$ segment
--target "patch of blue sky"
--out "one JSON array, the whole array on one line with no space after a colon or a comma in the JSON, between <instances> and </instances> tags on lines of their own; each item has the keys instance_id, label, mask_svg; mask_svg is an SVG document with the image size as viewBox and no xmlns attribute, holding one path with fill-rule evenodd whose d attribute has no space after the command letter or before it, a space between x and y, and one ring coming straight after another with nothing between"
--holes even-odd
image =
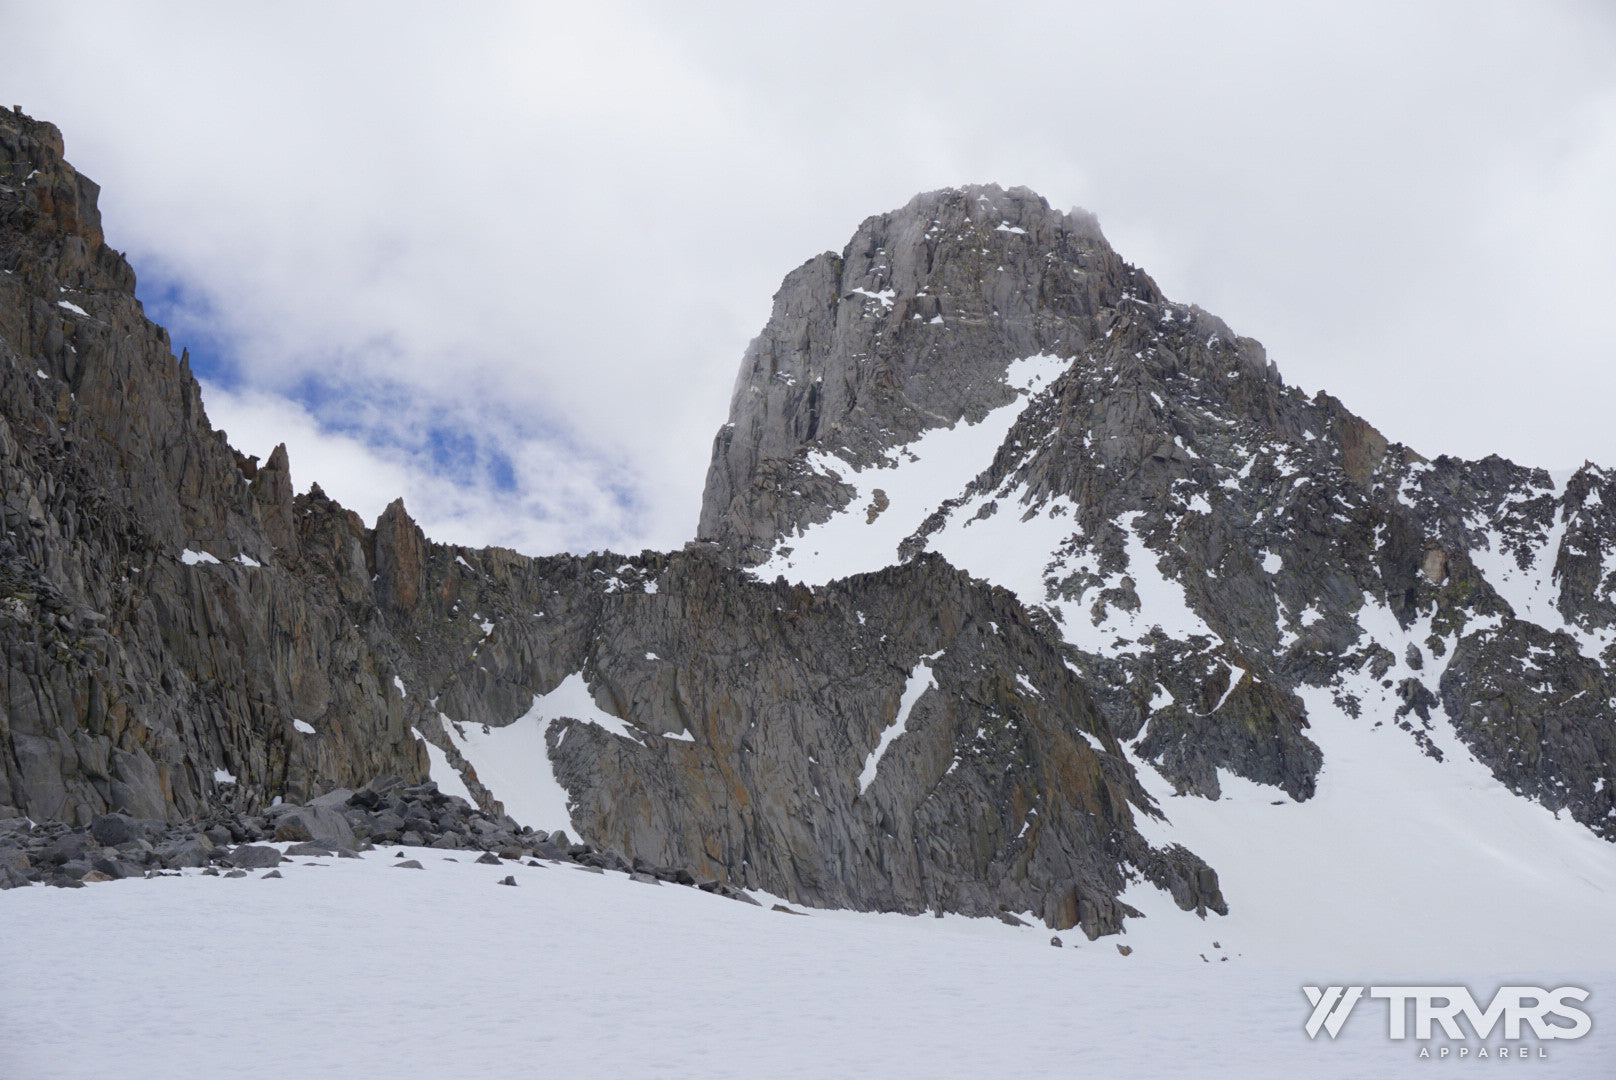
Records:
<instances>
[{"instance_id":1,"label":"patch of blue sky","mask_svg":"<svg viewBox=\"0 0 1616 1080\"><path fill-rule=\"evenodd\" d=\"M447 409L424 403L421 390L405 382L353 374L359 367L338 354L317 362L302 358L304 373L290 380L257 378L243 359L244 349L220 326L222 320L205 291L159 270L140 274L137 294L151 320L169 328L176 351L189 350L192 371L203 381L235 393L250 389L275 394L299 405L326 432L348 435L373 449L402 456L427 473L467 486L518 496L524 487L544 483L544 476L522 476L514 449L535 441L550 446L561 460L600 461L600 450L588 446L564 426L483 402L454 402ZM628 484L607 482L604 494L629 516L644 509L644 499ZM394 343L381 339L368 343L367 352L395 352Z\"/></svg>"},{"instance_id":2,"label":"patch of blue sky","mask_svg":"<svg viewBox=\"0 0 1616 1080\"><path fill-rule=\"evenodd\" d=\"M149 319L169 329L176 353L188 349L193 372L204 382L233 393L264 392L297 404L323 431L346 436L421 473L509 500L533 521L559 519L573 512L545 497L556 469L590 476L592 487L615 507L618 524L641 519L650 508L612 453L609 441L590 440L553 417L537 415L515 402L489 401L470 386L448 399L405 380L371 374L379 368L408 369L397 343L385 335L320 356L299 356L280 371L266 370L252 343L233 333L204 287L148 264L139 273L137 292ZM377 363L378 357L395 359L397 364Z\"/></svg>"},{"instance_id":3,"label":"patch of blue sky","mask_svg":"<svg viewBox=\"0 0 1616 1080\"><path fill-rule=\"evenodd\" d=\"M147 318L169 330L176 352L188 351L192 371L201 379L235 391L242 385L242 375L236 358L237 350L227 336L218 329L219 321L207 296L178 278L148 271L137 275L136 297L143 305Z\"/></svg>"}]
</instances>

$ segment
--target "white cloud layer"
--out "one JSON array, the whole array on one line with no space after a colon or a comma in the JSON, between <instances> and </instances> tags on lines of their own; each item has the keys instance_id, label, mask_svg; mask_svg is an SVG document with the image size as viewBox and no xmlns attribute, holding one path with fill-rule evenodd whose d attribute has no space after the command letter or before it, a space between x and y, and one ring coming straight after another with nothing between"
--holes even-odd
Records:
<instances>
[{"instance_id":1,"label":"white cloud layer","mask_svg":"<svg viewBox=\"0 0 1616 1080\"><path fill-rule=\"evenodd\" d=\"M315 481L368 517L399 493L437 538L541 550L678 545L692 533L708 451L746 341L761 327L782 274L918 191L976 180L1033 186L1059 205L1093 208L1116 246L1178 298L1199 303L1261 340L1292 382L1331 390L1385 431L1428 452L1501 453L1534 465L1616 460L1610 320L1616 270L1616 23L1603 4L1377 3L1333 8L1293 4L445 5L0 4L0 96L62 126L73 162L103 185L107 232L147 281L179 285L192 300L176 319L176 341L218 341L237 367L206 390L211 414L250 453L287 440L299 486ZM423 440L445 428L471 439L477 468L444 465ZM514 483L492 482L496 459Z\"/></svg>"},{"instance_id":2,"label":"white cloud layer","mask_svg":"<svg viewBox=\"0 0 1616 1080\"><path fill-rule=\"evenodd\" d=\"M471 546L496 545L534 553L606 547L601 536L633 537L628 509L613 496L614 474L576 452L541 440L524 440L511 447L515 491L465 484L439 474L418 451L383 445L321 425L309 411L281 396L261 390L235 391L204 381L204 396L210 419L243 452L265 459L278 442L288 444L294 485L301 491L316 483L328 495L372 522L393 499L402 497L429 536Z\"/></svg>"}]
</instances>

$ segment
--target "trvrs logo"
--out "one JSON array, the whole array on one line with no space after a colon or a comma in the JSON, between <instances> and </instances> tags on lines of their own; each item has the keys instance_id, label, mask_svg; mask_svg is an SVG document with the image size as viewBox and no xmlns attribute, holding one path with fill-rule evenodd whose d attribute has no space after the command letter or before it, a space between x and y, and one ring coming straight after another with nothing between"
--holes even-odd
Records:
<instances>
[{"instance_id":1,"label":"trvrs logo","mask_svg":"<svg viewBox=\"0 0 1616 1080\"><path fill-rule=\"evenodd\" d=\"M1448 1040L1486 1040L1500 1029L1504 1040L1521 1040L1524 1026L1536 1041L1580 1039L1592 1029L1590 1014L1575 1005L1589 998L1588 990L1569 986L1550 989L1527 986L1501 986L1484 1009L1466 986L1304 986L1303 990L1313 1008L1304 1026L1310 1040L1323 1031L1334 1040L1366 992L1370 998L1387 1001L1388 1037L1394 1041L1408 1038L1408 1014L1412 1003L1414 1039L1432 1040L1438 1027ZM1470 1056L1469 1048L1460 1048L1459 1057ZM1510 1047L1498 1047L1500 1057L1509 1052ZM1448 1057L1450 1050L1443 1046L1440 1057ZM1540 1046L1538 1056L1548 1056ZM1484 1047L1478 1057L1487 1056ZM1422 1048L1422 1058L1430 1054ZM1524 1045L1519 1056L1526 1056Z\"/></svg>"},{"instance_id":2,"label":"trvrs logo","mask_svg":"<svg viewBox=\"0 0 1616 1080\"><path fill-rule=\"evenodd\" d=\"M1306 1033L1310 1039L1315 1038L1321 1029L1325 1029L1331 1038L1335 1038L1365 990L1362 986L1343 987L1333 986L1322 989L1306 985L1303 989L1314 1009L1305 1026Z\"/></svg>"}]
</instances>

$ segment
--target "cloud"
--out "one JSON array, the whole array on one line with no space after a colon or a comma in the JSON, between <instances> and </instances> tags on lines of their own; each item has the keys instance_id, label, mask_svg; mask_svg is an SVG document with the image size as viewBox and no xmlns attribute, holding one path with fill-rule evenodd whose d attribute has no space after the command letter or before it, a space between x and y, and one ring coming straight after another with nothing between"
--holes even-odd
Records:
<instances>
[{"instance_id":1,"label":"cloud","mask_svg":"<svg viewBox=\"0 0 1616 1080\"><path fill-rule=\"evenodd\" d=\"M287 443L294 485L301 492L316 482L327 494L371 523L394 498L401 497L428 535L472 546L496 545L529 552L586 551L614 546L633 551L633 517L640 509L616 478L618 471L550 438L511 438L505 463L511 478L505 483L467 483L464 463L440 460L430 439L376 439L374 427L357 426L351 434L318 419L311 411L282 396L257 390L237 391L204 381L204 398L210 419L240 451L265 459L277 443Z\"/></svg>"},{"instance_id":2,"label":"cloud","mask_svg":"<svg viewBox=\"0 0 1616 1080\"><path fill-rule=\"evenodd\" d=\"M678 545L692 533L706 460L741 355L785 272L921 190L980 180L1030 184L1057 204L1095 209L1112 241L1176 297L1200 303L1264 342L1294 382L1331 390L1390 433L1430 451L1503 452L1529 462L1616 461L1616 435L1599 414L1616 387L1602 311L1616 286L1611 191L1616 34L1598 6L1367 2L1328 13L1292 3L1229 4L769 5L4 5L0 71L13 100L64 128L71 160L103 185L107 235L130 252L146 297L207 374L209 410L255 454L286 438L300 484L315 480L369 516L396 493L443 539L545 549Z\"/></svg>"}]
</instances>

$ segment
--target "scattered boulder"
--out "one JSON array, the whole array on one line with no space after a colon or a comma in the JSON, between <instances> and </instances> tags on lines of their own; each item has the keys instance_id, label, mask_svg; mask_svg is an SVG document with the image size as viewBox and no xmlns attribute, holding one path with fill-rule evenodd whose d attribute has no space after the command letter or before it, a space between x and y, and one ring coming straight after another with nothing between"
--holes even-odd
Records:
<instances>
[{"instance_id":1,"label":"scattered boulder","mask_svg":"<svg viewBox=\"0 0 1616 1080\"><path fill-rule=\"evenodd\" d=\"M228 859L231 865L239 869L273 868L281 862L283 857L279 851L266 845L242 845L230 852Z\"/></svg>"},{"instance_id":2,"label":"scattered boulder","mask_svg":"<svg viewBox=\"0 0 1616 1080\"><path fill-rule=\"evenodd\" d=\"M297 842L316 842L328 848L345 848L354 846L355 840L353 828L341 812L330 805L293 806L278 807L273 817L276 839Z\"/></svg>"},{"instance_id":3,"label":"scattered boulder","mask_svg":"<svg viewBox=\"0 0 1616 1080\"><path fill-rule=\"evenodd\" d=\"M166 869L197 868L209 865L211 849L204 847L200 840L194 838L171 841L158 846L156 853L161 865Z\"/></svg>"},{"instance_id":4,"label":"scattered boulder","mask_svg":"<svg viewBox=\"0 0 1616 1080\"><path fill-rule=\"evenodd\" d=\"M404 818L396 812L390 809L383 809L370 816L369 823L373 835L389 836L396 837L403 832L404 824Z\"/></svg>"},{"instance_id":5,"label":"scattered boulder","mask_svg":"<svg viewBox=\"0 0 1616 1080\"><path fill-rule=\"evenodd\" d=\"M278 842L312 842L312 835L300 819L291 818L278 823L272 838Z\"/></svg>"},{"instance_id":6,"label":"scattered boulder","mask_svg":"<svg viewBox=\"0 0 1616 1080\"><path fill-rule=\"evenodd\" d=\"M407 859L393 863L393 868L400 868L423 869L422 865L418 860L412 859Z\"/></svg>"},{"instance_id":7,"label":"scattered boulder","mask_svg":"<svg viewBox=\"0 0 1616 1080\"><path fill-rule=\"evenodd\" d=\"M138 866L115 859L100 857L92 861L92 872L104 875L107 880L120 880L125 878L141 876L141 872Z\"/></svg>"},{"instance_id":8,"label":"scattered boulder","mask_svg":"<svg viewBox=\"0 0 1616 1080\"><path fill-rule=\"evenodd\" d=\"M352 790L340 787L309 800L308 806L312 808L319 808L330 809L339 811L348 804L355 794Z\"/></svg>"},{"instance_id":9,"label":"scattered boulder","mask_svg":"<svg viewBox=\"0 0 1616 1080\"><path fill-rule=\"evenodd\" d=\"M114 847L133 841L140 835L129 816L119 813L98 816L92 820L89 829L91 836L103 846Z\"/></svg>"},{"instance_id":10,"label":"scattered boulder","mask_svg":"<svg viewBox=\"0 0 1616 1080\"><path fill-rule=\"evenodd\" d=\"M383 797L406 786L407 782L404 778L395 774L379 776L370 781L363 790L363 794Z\"/></svg>"},{"instance_id":11,"label":"scattered boulder","mask_svg":"<svg viewBox=\"0 0 1616 1080\"><path fill-rule=\"evenodd\" d=\"M87 845L85 836L80 833L68 833L55 840L43 851L42 860L47 865L59 866L70 861L80 859L85 855Z\"/></svg>"}]
</instances>

